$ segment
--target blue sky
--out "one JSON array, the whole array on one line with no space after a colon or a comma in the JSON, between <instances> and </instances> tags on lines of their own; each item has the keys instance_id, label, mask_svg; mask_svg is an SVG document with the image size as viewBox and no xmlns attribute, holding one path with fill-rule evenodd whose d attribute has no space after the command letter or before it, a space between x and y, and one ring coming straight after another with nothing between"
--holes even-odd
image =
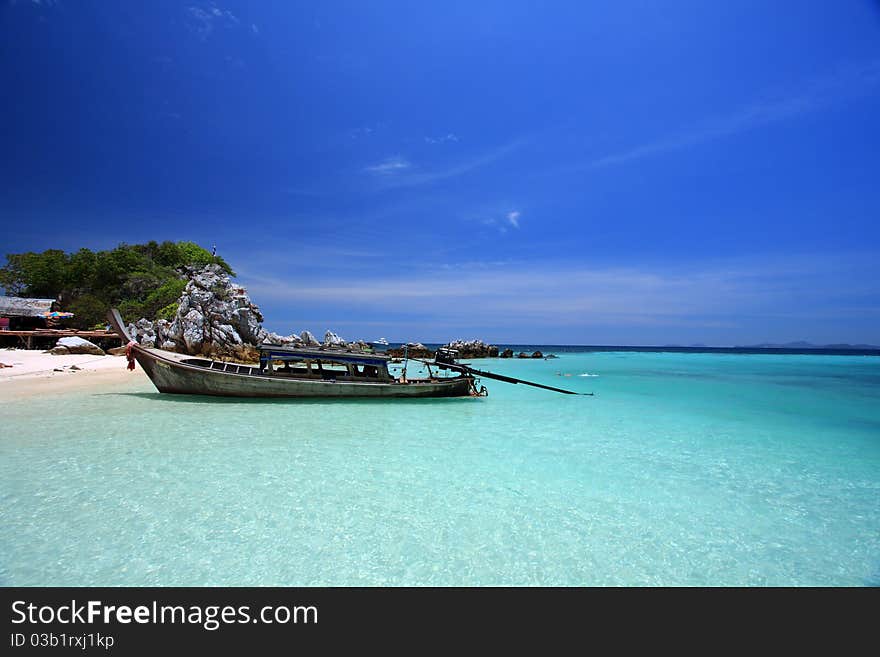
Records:
<instances>
[{"instance_id":1,"label":"blue sky","mask_svg":"<svg viewBox=\"0 0 880 657\"><path fill-rule=\"evenodd\" d=\"M0 254L25 250L100 248L155 239L190 239L224 254L265 314L267 327L280 332L333 329L346 338L437 341L477 337L496 342L599 344L734 344L795 341L880 343L880 3L867 1L609 2L132 2L7 0L0 5L0 143Z\"/></svg>"}]
</instances>

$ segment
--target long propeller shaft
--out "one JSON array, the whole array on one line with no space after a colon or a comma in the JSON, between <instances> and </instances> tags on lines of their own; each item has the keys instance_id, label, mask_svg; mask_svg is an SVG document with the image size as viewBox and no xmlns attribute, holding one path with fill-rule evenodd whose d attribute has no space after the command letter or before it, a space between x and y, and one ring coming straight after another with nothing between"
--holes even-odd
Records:
<instances>
[{"instance_id":1,"label":"long propeller shaft","mask_svg":"<svg viewBox=\"0 0 880 657\"><path fill-rule=\"evenodd\" d=\"M593 396L593 393L582 393L515 378L507 376L484 371L458 364L443 363L439 363L417 359L410 359L430 365L448 369L462 373L501 381L513 384L522 384L557 392L564 394L576 395Z\"/></svg>"}]
</instances>

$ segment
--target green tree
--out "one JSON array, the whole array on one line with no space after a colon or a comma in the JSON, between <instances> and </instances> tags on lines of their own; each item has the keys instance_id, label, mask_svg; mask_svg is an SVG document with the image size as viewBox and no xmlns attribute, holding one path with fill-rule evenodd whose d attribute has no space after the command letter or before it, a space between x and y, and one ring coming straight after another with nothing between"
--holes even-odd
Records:
<instances>
[{"instance_id":1,"label":"green tree","mask_svg":"<svg viewBox=\"0 0 880 657\"><path fill-rule=\"evenodd\" d=\"M62 250L48 250L41 253L28 252L23 254L15 254L7 255L7 265L3 268L0 277L3 286L9 293L24 296L39 298L56 298L64 288L68 275L68 256Z\"/></svg>"},{"instance_id":2,"label":"green tree","mask_svg":"<svg viewBox=\"0 0 880 657\"><path fill-rule=\"evenodd\" d=\"M182 268L215 263L232 276L233 271L223 259L192 242L151 242L138 245L121 244L112 250L94 251L84 248L70 254L57 250L6 255L7 264L0 268L0 285L8 295L59 299L62 309L75 313L71 326L87 328L104 321L106 309L116 305L126 319L133 320L142 317L155 318L160 314L168 318L176 312L177 302L186 284Z\"/></svg>"}]
</instances>

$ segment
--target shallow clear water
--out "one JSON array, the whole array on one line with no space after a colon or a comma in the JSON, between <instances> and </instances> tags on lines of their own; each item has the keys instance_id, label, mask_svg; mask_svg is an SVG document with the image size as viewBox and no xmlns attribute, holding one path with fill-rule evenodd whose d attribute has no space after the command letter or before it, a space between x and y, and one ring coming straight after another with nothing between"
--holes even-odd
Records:
<instances>
[{"instance_id":1,"label":"shallow clear water","mask_svg":"<svg viewBox=\"0 0 880 657\"><path fill-rule=\"evenodd\" d=\"M3 404L0 453L0 584L5 585L809 585L880 585L880 358L852 356L631 353L565 353L557 360L476 360L475 366L553 385L597 393L595 397L574 397L486 380L488 399L295 402L235 401L158 395L150 385L135 382L121 389L43 397Z\"/></svg>"}]
</instances>

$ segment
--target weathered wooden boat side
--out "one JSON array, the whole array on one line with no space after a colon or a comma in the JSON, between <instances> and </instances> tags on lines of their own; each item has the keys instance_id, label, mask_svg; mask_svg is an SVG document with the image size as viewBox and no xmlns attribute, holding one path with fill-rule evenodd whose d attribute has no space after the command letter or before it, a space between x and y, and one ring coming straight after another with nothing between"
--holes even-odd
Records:
<instances>
[{"instance_id":1,"label":"weathered wooden boat side","mask_svg":"<svg viewBox=\"0 0 880 657\"><path fill-rule=\"evenodd\" d=\"M117 311L113 308L109 315L111 325L128 344L129 356L139 363L158 390L164 393L259 398L332 398L355 397L380 398L458 397L471 396L475 389L473 376L465 375L445 378L411 379L403 382L387 377L356 381L350 376L340 376L332 372L302 378L265 370L253 365L217 361L140 346L131 340ZM323 354L315 354L329 362L334 360L333 351ZM341 354L338 358L352 358Z\"/></svg>"},{"instance_id":2,"label":"weathered wooden boat side","mask_svg":"<svg viewBox=\"0 0 880 657\"><path fill-rule=\"evenodd\" d=\"M386 397L402 398L470 396L470 377L457 377L444 380L409 380L406 384L397 381L360 383L330 380L306 380L232 371L232 369L258 371L256 367L208 360L212 365L206 367L167 357L165 352L133 345L132 353L159 391L168 393L244 397ZM223 367L230 371L212 368ZM204 359L190 358L195 361Z\"/></svg>"}]
</instances>

